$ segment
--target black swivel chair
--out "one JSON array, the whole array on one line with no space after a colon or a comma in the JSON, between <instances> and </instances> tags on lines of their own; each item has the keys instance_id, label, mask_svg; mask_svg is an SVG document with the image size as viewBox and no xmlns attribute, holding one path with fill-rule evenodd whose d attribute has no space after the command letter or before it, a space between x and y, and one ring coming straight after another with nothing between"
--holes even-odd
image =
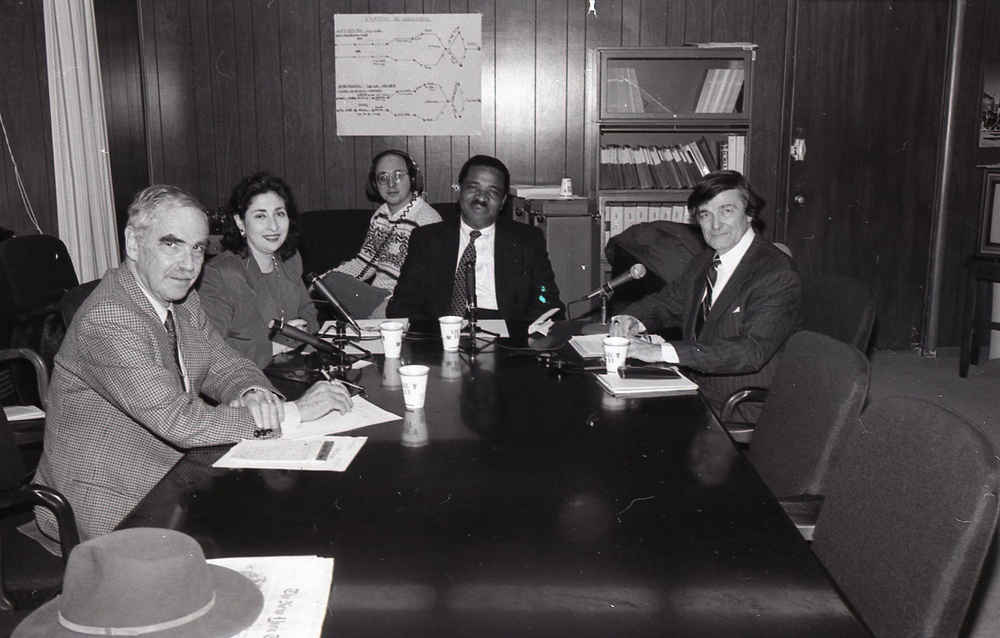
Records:
<instances>
[{"instance_id":1,"label":"black swivel chair","mask_svg":"<svg viewBox=\"0 0 1000 638\"><path fill-rule=\"evenodd\" d=\"M48 371L44 362L38 354L27 348L0 348L0 404L5 407L24 406L34 406L45 410L48 387ZM20 420L10 424L9 428L12 432L16 443L20 447L37 447L40 451L44 430L44 419Z\"/></svg>"},{"instance_id":2,"label":"black swivel chair","mask_svg":"<svg viewBox=\"0 0 1000 638\"><path fill-rule=\"evenodd\" d=\"M868 360L852 346L822 334L803 331L792 336L786 345L781 362L754 430L747 457L805 537L809 539L832 472L845 441L860 416L869 388L870 372Z\"/></svg>"},{"instance_id":3,"label":"black swivel chair","mask_svg":"<svg viewBox=\"0 0 1000 638\"><path fill-rule=\"evenodd\" d=\"M1000 489L1000 466L993 446L977 428L949 409L921 399L894 397L871 403L855 426L829 486L817 523L812 548L876 637L958 636L996 527Z\"/></svg>"},{"instance_id":4,"label":"black swivel chair","mask_svg":"<svg viewBox=\"0 0 1000 638\"><path fill-rule=\"evenodd\" d=\"M0 410L0 577L0 610L33 609L50 600L61 588L65 559L80 541L73 511L68 501L57 491L41 485L30 484L18 449L14 441L5 416ZM60 530L62 558L53 556L35 541L23 535L15 527L34 520L33 506L45 507L54 513Z\"/></svg>"},{"instance_id":5,"label":"black swivel chair","mask_svg":"<svg viewBox=\"0 0 1000 638\"><path fill-rule=\"evenodd\" d=\"M56 237L45 235L26 235L13 237L0 243L0 286L5 296L11 319L10 345L28 347L39 353L49 366L60 344L64 330L59 309L59 301L64 293L79 284L71 258L63 242Z\"/></svg>"}]
</instances>

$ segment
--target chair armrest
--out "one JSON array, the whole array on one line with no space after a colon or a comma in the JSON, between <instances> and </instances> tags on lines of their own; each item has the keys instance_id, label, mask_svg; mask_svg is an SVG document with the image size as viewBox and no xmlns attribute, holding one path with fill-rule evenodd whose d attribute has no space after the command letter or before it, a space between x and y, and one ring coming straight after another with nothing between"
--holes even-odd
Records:
<instances>
[{"instance_id":1,"label":"chair armrest","mask_svg":"<svg viewBox=\"0 0 1000 638\"><path fill-rule=\"evenodd\" d=\"M727 431L735 443L744 448L750 444L754 428L754 424L737 422L724 422L722 425Z\"/></svg>"},{"instance_id":2,"label":"chair armrest","mask_svg":"<svg viewBox=\"0 0 1000 638\"><path fill-rule=\"evenodd\" d=\"M32 350L27 348L9 348L5 349L0 349L0 361L24 359L30 362L35 371L37 387L43 410L47 410L48 375L47 368L41 356Z\"/></svg>"},{"instance_id":3,"label":"chair armrest","mask_svg":"<svg viewBox=\"0 0 1000 638\"><path fill-rule=\"evenodd\" d=\"M79 544L79 534L72 507L67 499L59 492L46 486L35 484L18 486L0 495L0 509L16 505L28 504L45 507L51 511L56 519L60 537L60 542L63 560L67 560L72 549Z\"/></svg>"},{"instance_id":4,"label":"chair armrest","mask_svg":"<svg viewBox=\"0 0 1000 638\"><path fill-rule=\"evenodd\" d=\"M720 421L726 424L734 422L734 415L737 407L745 402L765 402L768 392L765 388L748 387L737 391L730 395L723 406L720 417Z\"/></svg>"}]
</instances>

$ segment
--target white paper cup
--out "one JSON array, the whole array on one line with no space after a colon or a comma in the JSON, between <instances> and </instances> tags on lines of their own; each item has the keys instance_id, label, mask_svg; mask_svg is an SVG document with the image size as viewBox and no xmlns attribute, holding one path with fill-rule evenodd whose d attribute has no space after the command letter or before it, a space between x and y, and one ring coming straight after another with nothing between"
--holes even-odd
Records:
<instances>
[{"instance_id":1,"label":"white paper cup","mask_svg":"<svg viewBox=\"0 0 1000 638\"><path fill-rule=\"evenodd\" d=\"M439 318L443 347L445 351L455 351L459 350L460 336L463 322L463 318L458 316L444 316Z\"/></svg>"},{"instance_id":2,"label":"white paper cup","mask_svg":"<svg viewBox=\"0 0 1000 638\"><path fill-rule=\"evenodd\" d=\"M424 365L406 365L399 368L399 373L403 391L405 408L410 410L424 407L429 367Z\"/></svg>"},{"instance_id":3,"label":"white paper cup","mask_svg":"<svg viewBox=\"0 0 1000 638\"><path fill-rule=\"evenodd\" d=\"M401 445L408 447L421 447L426 446L429 442L429 437L425 410L421 407L413 410L405 410L404 417Z\"/></svg>"},{"instance_id":4,"label":"white paper cup","mask_svg":"<svg viewBox=\"0 0 1000 638\"><path fill-rule=\"evenodd\" d=\"M603 341L604 356L607 374L616 374L620 366L624 364L627 354L629 344L629 340L624 337L605 337Z\"/></svg>"},{"instance_id":5,"label":"white paper cup","mask_svg":"<svg viewBox=\"0 0 1000 638\"><path fill-rule=\"evenodd\" d=\"M400 357L401 347L402 343L403 325L401 322L382 322L379 327L383 346L384 354L386 358L396 358Z\"/></svg>"}]
</instances>

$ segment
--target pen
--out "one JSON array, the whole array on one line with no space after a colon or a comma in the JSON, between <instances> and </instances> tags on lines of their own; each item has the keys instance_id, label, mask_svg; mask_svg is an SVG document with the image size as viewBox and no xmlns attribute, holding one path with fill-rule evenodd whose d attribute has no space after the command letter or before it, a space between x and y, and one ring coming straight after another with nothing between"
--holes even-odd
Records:
<instances>
[{"instance_id":1,"label":"pen","mask_svg":"<svg viewBox=\"0 0 1000 638\"><path fill-rule=\"evenodd\" d=\"M326 379L330 382L336 381L340 383L349 388L357 390L360 394L364 395L366 394L365 389L363 386L356 384L340 379L334 379L325 368L321 368L320 371Z\"/></svg>"}]
</instances>

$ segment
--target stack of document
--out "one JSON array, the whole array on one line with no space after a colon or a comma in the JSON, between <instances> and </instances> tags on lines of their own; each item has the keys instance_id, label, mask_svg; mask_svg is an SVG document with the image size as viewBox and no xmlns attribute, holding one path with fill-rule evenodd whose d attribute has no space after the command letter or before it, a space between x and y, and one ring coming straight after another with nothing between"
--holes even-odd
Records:
<instances>
[{"instance_id":1,"label":"stack of document","mask_svg":"<svg viewBox=\"0 0 1000 638\"><path fill-rule=\"evenodd\" d=\"M643 397L686 394L693 394L697 392L698 385L678 371L677 378L622 378L617 374L597 374L596 379L603 388L612 395L618 397Z\"/></svg>"},{"instance_id":2,"label":"stack of document","mask_svg":"<svg viewBox=\"0 0 1000 638\"><path fill-rule=\"evenodd\" d=\"M240 441L214 463L212 467L225 468L281 469L289 470L345 471L366 441L367 437L330 436L310 439L275 439L265 440L251 439Z\"/></svg>"}]
</instances>

